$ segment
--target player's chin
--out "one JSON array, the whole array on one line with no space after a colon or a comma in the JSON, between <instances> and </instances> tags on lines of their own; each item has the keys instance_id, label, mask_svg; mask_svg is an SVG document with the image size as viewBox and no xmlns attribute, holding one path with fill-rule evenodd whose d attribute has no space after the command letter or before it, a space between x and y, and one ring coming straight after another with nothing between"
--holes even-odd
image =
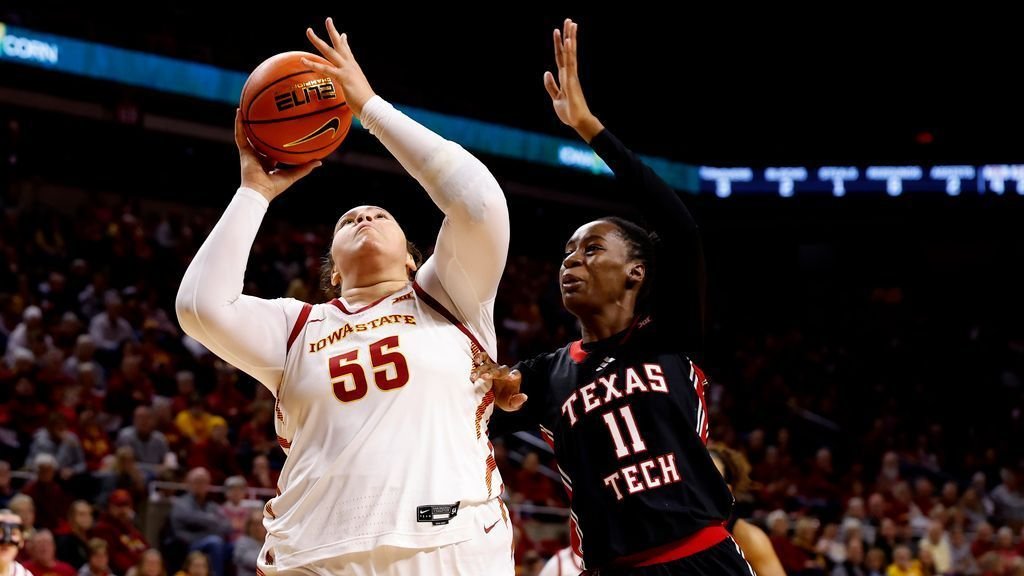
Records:
<instances>
[{"instance_id":1,"label":"player's chin","mask_svg":"<svg viewBox=\"0 0 1024 576\"><path fill-rule=\"evenodd\" d=\"M578 289L568 289L563 288L561 292L563 307L571 313L577 316L583 313L588 309L592 308L591 298L585 291Z\"/></svg>"}]
</instances>

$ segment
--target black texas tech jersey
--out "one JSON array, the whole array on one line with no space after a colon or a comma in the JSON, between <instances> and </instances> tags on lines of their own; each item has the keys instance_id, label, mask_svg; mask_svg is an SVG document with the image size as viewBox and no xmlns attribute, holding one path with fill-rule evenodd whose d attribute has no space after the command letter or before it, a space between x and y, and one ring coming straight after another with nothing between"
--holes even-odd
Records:
<instances>
[{"instance_id":1,"label":"black texas tech jersey","mask_svg":"<svg viewBox=\"0 0 1024 576\"><path fill-rule=\"evenodd\" d=\"M523 374L523 391L529 396L524 417L538 423L542 435L554 449L561 478L571 498L570 541L589 569L602 567L614 559L648 550L685 538L708 526L721 526L729 518L733 499L707 451L708 420L704 396L706 381L700 369L683 355L658 346L650 319L625 333L584 347L578 342L518 365Z\"/></svg>"},{"instance_id":2,"label":"black texas tech jersey","mask_svg":"<svg viewBox=\"0 0 1024 576\"><path fill-rule=\"evenodd\" d=\"M680 195L606 129L592 139L589 146L610 166L622 198L638 209L657 236L653 286L631 328L608 339L583 346L578 342L519 364L528 401L519 413L498 416L521 429L538 429L554 448L563 481L571 497L571 537L573 546L589 568L600 568L617 559L649 551L687 538L686 550L712 532L721 537L723 530L700 530L723 525L731 513L732 497L705 448L708 430L703 373L689 360L702 354L705 271L702 241L698 227Z\"/></svg>"}]
</instances>

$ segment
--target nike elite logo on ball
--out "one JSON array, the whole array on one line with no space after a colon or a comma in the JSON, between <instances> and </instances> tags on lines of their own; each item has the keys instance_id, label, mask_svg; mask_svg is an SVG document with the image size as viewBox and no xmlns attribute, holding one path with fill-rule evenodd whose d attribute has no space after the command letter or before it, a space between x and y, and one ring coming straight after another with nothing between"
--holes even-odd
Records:
<instances>
[{"instance_id":1,"label":"nike elite logo on ball","mask_svg":"<svg viewBox=\"0 0 1024 576\"><path fill-rule=\"evenodd\" d=\"M340 119L337 117L333 117L316 130L305 136L289 143L284 144L285 148L293 147L310 141L324 134L329 130L332 131L331 138L335 136L340 128Z\"/></svg>"}]
</instances>

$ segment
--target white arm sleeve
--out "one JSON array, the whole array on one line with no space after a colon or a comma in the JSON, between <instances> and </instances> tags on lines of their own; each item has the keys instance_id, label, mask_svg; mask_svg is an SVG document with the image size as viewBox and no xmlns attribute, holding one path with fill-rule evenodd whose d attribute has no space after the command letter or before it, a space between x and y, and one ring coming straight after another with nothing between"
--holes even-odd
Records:
<instances>
[{"instance_id":1,"label":"white arm sleeve","mask_svg":"<svg viewBox=\"0 0 1024 576\"><path fill-rule=\"evenodd\" d=\"M371 133L376 136L404 167L422 186L445 215L437 240L434 253L417 274L417 280L421 287L442 303L452 303L455 313L475 334L494 359L496 352L493 319L494 300L506 260L509 240L509 216L505 197L495 178L481 162L456 143L446 140L397 110L378 95L364 105L362 122Z\"/></svg>"},{"instance_id":2,"label":"white arm sleeve","mask_svg":"<svg viewBox=\"0 0 1024 576\"><path fill-rule=\"evenodd\" d=\"M183 330L221 358L254 377L276 394L283 373L289 334L304 304L294 299L267 300L241 294L249 252L269 203L261 194L250 189L240 188L222 216L201 247L186 271L176 298L176 312Z\"/></svg>"}]
</instances>

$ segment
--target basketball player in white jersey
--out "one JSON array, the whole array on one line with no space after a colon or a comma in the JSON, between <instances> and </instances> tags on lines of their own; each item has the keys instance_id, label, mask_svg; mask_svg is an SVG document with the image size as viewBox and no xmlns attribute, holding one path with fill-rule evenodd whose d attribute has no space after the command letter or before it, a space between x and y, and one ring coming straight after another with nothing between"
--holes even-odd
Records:
<instances>
[{"instance_id":1,"label":"basketball player in white jersey","mask_svg":"<svg viewBox=\"0 0 1024 576\"><path fill-rule=\"evenodd\" d=\"M374 94L346 42L328 18L329 46L308 29L307 36L332 65L308 65L339 83L355 115L421 185L445 215L433 255L417 271L402 229L387 210L369 205L348 210L337 223L331 247L331 284L340 291L337 299L316 306L289 299L266 300L241 294L247 256L269 202L320 164L316 161L293 169L265 171L246 140L236 115L235 135L242 166L241 187L186 271L175 305L185 332L268 387L277 397L275 417L279 440L287 455L278 486L280 494L265 507L266 541L257 565L259 574L401 574L513 575L511 524L498 497L503 489L486 433L494 396L483 382L469 379L476 351L496 356L493 303L506 258L509 235L508 210L501 188L487 169L461 147L429 131Z\"/></svg>"},{"instance_id":2,"label":"basketball player in white jersey","mask_svg":"<svg viewBox=\"0 0 1024 576\"><path fill-rule=\"evenodd\" d=\"M0 576L31 576L31 573L15 560L24 543L21 524L21 518L8 509L1 509L0 514Z\"/></svg>"}]
</instances>

